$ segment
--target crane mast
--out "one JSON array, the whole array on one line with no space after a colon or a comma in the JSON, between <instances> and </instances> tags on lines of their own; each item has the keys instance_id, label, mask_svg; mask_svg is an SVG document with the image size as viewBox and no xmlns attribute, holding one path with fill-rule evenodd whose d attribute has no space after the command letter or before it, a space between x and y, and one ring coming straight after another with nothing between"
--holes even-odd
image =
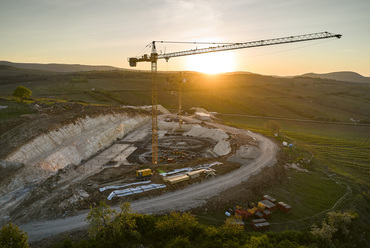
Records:
<instances>
[{"instance_id":1,"label":"crane mast","mask_svg":"<svg viewBox=\"0 0 370 248\"><path fill-rule=\"evenodd\" d=\"M156 80L157 74L157 53L155 45L155 44L154 40L152 44L151 60L151 64L152 86L152 163L157 165L158 161L158 115L157 110L158 112L157 93L157 78Z\"/></svg>"},{"instance_id":2,"label":"crane mast","mask_svg":"<svg viewBox=\"0 0 370 248\"><path fill-rule=\"evenodd\" d=\"M331 38L341 38L342 34L334 34L327 32L316 33L293 36L278 38L248 42L236 43L222 43L222 46L213 46L206 48L186 50L177 52L170 53L158 54L156 50L156 43L181 43L202 44L206 44L201 42L176 42L156 41L152 41L151 46L152 50L150 56L147 53L140 57L132 57L128 58L129 64L131 67L135 67L138 62L151 62L152 84L152 164L158 164L158 124L157 113L158 109L157 96L157 63L158 59L164 59L167 61L171 58L176 57L208 53L240 49L274 45L307 41Z\"/></svg>"}]
</instances>

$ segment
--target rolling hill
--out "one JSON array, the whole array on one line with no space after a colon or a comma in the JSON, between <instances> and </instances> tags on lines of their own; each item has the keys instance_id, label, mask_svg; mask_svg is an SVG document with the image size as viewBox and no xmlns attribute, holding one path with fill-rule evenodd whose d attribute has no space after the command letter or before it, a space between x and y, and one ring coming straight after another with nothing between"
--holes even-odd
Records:
<instances>
[{"instance_id":1,"label":"rolling hill","mask_svg":"<svg viewBox=\"0 0 370 248\"><path fill-rule=\"evenodd\" d=\"M319 78L335 80L340 81L354 82L361 83L370 83L370 77L365 77L357 73L349 71L342 71L340 72L336 72L321 74L311 73L303 74L302 76L304 77Z\"/></svg>"},{"instance_id":2,"label":"rolling hill","mask_svg":"<svg viewBox=\"0 0 370 248\"><path fill-rule=\"evenodd\" d=\"M182 72L188 81L183 87L183 95L182 105L184 109L198 106L214 112L243 115L248 115L281 118L303 119L319 121L334 121L348 122L353 120L364 123L370 123L369 100L370 84L306 77L279 78L248 73L223 74L210 76L206 74L191 72ZM47 97L101 104L147 105L151 103L151 73L134 70L104 70L69 72L55 72L24 69L0 65L0 91L2 97L11 96L15 88L21 84L33 91L32 96L37 98ZM158 73L158 102L168 109L173 110L178 109L177 84L180 75L175 72Z\"/></svg>"},{"instance_id":3,"label":"rolling hill","mask_svg":"<svg viewBox=\"0 0 370 248\"><path fill-rule=\"evenodd\" d=\"M73 72L90 71L99 70L103 71L116 70L124 70L124 69L111 66L94 66L90 65L72 64L62 64L52 63L48 64L32 63L16 63L5 61L0 61L0 65L14 67L24 69L39 70L43 71L64 72Z\"/></svg>"}]
</instances>

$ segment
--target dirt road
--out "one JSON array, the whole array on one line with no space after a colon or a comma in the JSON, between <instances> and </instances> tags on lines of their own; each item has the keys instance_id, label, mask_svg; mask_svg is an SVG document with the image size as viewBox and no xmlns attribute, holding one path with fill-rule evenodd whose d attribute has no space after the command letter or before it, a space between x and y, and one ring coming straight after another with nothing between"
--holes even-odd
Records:
<instances>
[{"instance_id":1,"label":"dirt road","mask_svg":"<svg viewBox=\"0 0 370 248\"><path fill-rule=\"evenodd\" d=\"M212 180L207 180L202 183L190 186L184 189L162 195L157 197L130 202L133 210L139 213L163 213L175 210L182 211L191 209L200 206L205 203L207 199L218 194L228 188L238 185L240 182L248 180L249 177L259 172L261 168L274 165L276 162L276 156L278 149L277 145L270 140L258 134L226 126L213 124L215 126L235 135L247 135L255 139L258 144L258 155L253 159L245 157L240 157L239 162L243 164L240 168L223 176L218 177ZM35 241L50 236L58 234L75 229L80 229L88 227L85 221L87 210L76 216L48 221L32 222L20 226L20 228L28 233L30 241Z\"/></svg>"}]
</instances>

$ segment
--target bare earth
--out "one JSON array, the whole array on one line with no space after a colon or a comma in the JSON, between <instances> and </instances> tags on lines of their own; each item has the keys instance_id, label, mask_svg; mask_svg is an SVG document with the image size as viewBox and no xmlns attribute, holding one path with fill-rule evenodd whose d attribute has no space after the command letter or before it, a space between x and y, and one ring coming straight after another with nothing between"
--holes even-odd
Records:
<instances>
[{"instance_id":1,"label":"bare earth","mask_svg":"<svg viewBox=\"0 0 370 248\"><path fill-rule=\"evenodd\" d=\"M131 202L132 210L141 213L153 214L164 213L175 210L180 211L189 210L200 206L206 203L207 199L217 195L226 190L248 180L250 176L257 174L262 168L272 166L276 163L276 156L278 151L278 147L275 143L261 135L246 131L218 124L209 124L224 130L230 134L237 136L249 137L255 140L259 148L247 147L240 147L238 151L229 157L229 160L235 162L242 164L240 168L222 176L217 177L211 180L207 180L201 183L191 185L183 189L158 196L157 197L147 198ZM31 242L72 230L87 228L88 223L85 221L88 211L82 211L77 215L53 220L39 221L34 221L21 225L20 228L28 233Z\"/></svg>"}]
</instances>

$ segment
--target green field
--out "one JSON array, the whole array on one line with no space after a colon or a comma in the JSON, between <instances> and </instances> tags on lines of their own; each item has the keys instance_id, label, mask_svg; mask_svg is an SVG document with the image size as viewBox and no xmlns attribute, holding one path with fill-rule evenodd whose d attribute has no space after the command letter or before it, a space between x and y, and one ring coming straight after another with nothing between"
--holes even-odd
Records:
<instances>
[{"instance_id":1,"label":"green field","mask_svg":"<svg viewBox=\"0 0 370 248\"><path fill-rule=\"evenodd\" d=\"M282 134L276 139L280 142L285 141L294 144L293 148L284 148L288 157L288 162L295 162L301 158L308 158L311 162L303 166L310 172L301 172L290 169L285 178L280 184L266 188L266 193L291 205L294 210L288 214L278 212L274 213L271 219L272 225L272 230L297 229L304 229L315 223L319 223L328 211L354 211L360 214L356 232L369 232L370 214L369 204L370 200L370 182L369 178L370 170L370 126L348 125L341 125L329 123L312 123L292 121L277 121L281 124ZM263 126L267 119L223 116L225 122L238 127L271 135Z\"/></svg>"},{"instance_id":2,"label":"green field","mask_svg":"<svg viewBox=\"0 0 370 248\"><path fill-rule=\"evenodd\" d=\"M181 74L177 73L158 73L158 103L169 109L177 109L178 103L178 83L184 76L188 81L183 85L182 104L184 110L195 106L202 107L214 112L309 120L323 121L348 122L352 120L357 120L361 123L370 123L370 84L342 82L330 80L298 77L294 78L279 78L252 74L218 75L211 76L198 73L186 72ZM27 74L28 71L17 70L18 75L4 76L6 70L2 69L0 73L0 91L2 96L9 96L19 84L32 89L33 97L56 97L62 99L107 104L145 105L151 103L151 74L147 72L123 71L101 71L66 73Z\"/></svg>"}]
</instances>

